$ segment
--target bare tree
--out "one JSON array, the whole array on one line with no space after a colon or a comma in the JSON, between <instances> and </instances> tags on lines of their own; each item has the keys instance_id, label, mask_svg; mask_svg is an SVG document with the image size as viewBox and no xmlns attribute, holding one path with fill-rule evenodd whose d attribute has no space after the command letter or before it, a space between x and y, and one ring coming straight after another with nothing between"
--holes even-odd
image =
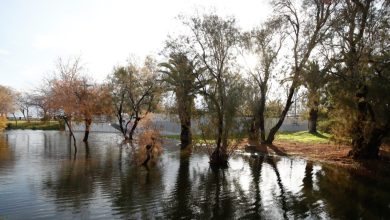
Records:
<instances>
[{"instance_id":1,"label":"bare tree","mask_svg":"<svg viewBox=\"0 0 390 220\"><path fill-rule=\"evenodd\" d=\"M29 113L30 109L32 106L32 101L29 92L20 92L22 93L18 93L16 97L17 101L17 105L24 118L24 119L28 121L28 123L30 122L30 118Z\"/></svg>"}]
</instances>

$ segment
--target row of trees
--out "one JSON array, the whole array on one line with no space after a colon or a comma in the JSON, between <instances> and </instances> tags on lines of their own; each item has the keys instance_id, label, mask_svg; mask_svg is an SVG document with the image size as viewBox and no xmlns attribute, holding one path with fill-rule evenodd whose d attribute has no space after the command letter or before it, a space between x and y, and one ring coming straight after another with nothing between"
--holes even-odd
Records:
<instances>
[{"instance_id":1,"label":"row of trees","mask_svg":"<svg viewBox=\"0 0 390 220\"><path fill-rule=\"evenodd\" d=\"M389 2L377 0L331 1L310 0L306 1L273 1L274 13L266 22L250 31L241 31L233 17L224 18L212 13L183 19L183 23L189 30L187 34L168 40L166 49L170 52L170 61L162 65L169 80L168 84L172 85L177 96L178 106L184 132L189 125L187 115L191 115L191 111L181 105L191 105L195 94L202 96L208 123L212 129L207 131L215 140L216 147L211 157L211 163L225 164L229 142L237 132L240 125L235 119L240 116L251 116L252 120L249 127L250 138L259 144L272 144L276 134L283 122L293 102L293 98L299 89L304 88L306 92L306 99L309 115L309 130L313 133L317 133L317 121L320 108L325 108L333 123L332 127L334 134L341 134L343 140L351 140L352 148L350 155L356 158L376 158L382 141L390 129L389 45ZM284 102L278 121L269 132L265 130L265 114L267 107L280 93L276 90L284 90L287 94L279 99ZM255 57L256 65L248 66L238 60L243 57ZM183 135L182 140L187 136Z\"/></svg>"},{"instance_id":2,"label":"row of trees","mask_svg":"<svg viewBox=\"0 0 390 220\"><path fill-rule=\"evenodd\" d=\"M180 19L187 30L183 35L169 37L162 53L167 61L159 63L149 56L142 64L131 58L126 66L117 66L104 84L98 85L85 75L78 59L66 62L59 60L54 76L46 80L35 97L45 114L55 114L64 120L74 138L71 128L71 120L84 120L86 129L84 141L88 141L88 135L93 116L104 115L115 115L118 121L118 128L126 140L132 140L139 122L149 113L157 110L163 93L170 91L175 94L176 109L181 123L181 143L183 149L192 144L191 123L195 110L201 110L203 119L202 133L205 139L215 139L215 147L210 159L211 164L227 166L229 146L246 130L253 144L272 144L293 102L298 90L304 90L308 109L309 129L311 133L317 133L317 120L320 109L324 109L332 123L334 134L341 134L343 140L351 140L353 148L350 154L355 158L377 158L381 142L390 129L389 36L389 2L382 0L326 1L318 0L292 1L277 0L272 2L274 13L267 21L249 31L242 31L234 17L222 17L214 13L209 13ZM265 117L272 103L279 103L281 108L278 114L278 121L269 131L265 131ZM195 99L200 100L201 104L194 106ZM20 108L28 112L28 108ZM248 63L251 58L254 62Z\"/></svg>"}]
</instances>

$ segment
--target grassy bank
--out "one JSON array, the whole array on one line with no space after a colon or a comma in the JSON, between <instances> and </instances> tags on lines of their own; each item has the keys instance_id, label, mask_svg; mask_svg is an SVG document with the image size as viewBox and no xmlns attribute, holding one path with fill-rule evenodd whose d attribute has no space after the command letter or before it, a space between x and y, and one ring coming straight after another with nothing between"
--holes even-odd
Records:
<instances>
[{"instance_id":1,"label":"grassy bank","mask_svg":"<svg viewBox=\"0 0 390 220\"><path fill-rule=\"evenodd\" d=\"M298 132L282 132L277 134L276 136L276 140L279 141L289 141L293 142L310 143L329 143L330 141L330 134L320 132L316 134L312 134L306 131L302 131Z\"/></svg>"},{"instance_id":2,"label":"grassy bank","mask_svg":"<svg viewBox=\"0 0 390 220\"><path fill-rule=\"evenodd\" d=\"M302 142L300 143L329 143L330 141L330 134L320 132L317 134L312 134L306 131L302 131L298 132L281 132L276 135L276 140L279 141ZM180 139L180 135L165 135L162 137L169 139L181 140ZM193 137L194 141L201 140L201 137L197 135L194 135Z\"/></svg>"},{"instance_id":3,"label":"grassy bank","mask_svg":"<svg viewBox=\"0 0 390 220\"><path fill-rule=\"evenodd\" d=\"M7 124L7 130L22 129L22 130L26 129L37 130L64 130L64 124L57 121L32 121L28 122L28 121L21 120L19 121L8 121Z\"/></svg>"}]
</instances>

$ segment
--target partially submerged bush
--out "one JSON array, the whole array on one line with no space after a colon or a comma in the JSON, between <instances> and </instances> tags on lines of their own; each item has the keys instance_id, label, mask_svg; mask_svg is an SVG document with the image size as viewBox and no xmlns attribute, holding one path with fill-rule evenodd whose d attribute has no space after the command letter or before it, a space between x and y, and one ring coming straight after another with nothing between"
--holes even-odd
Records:
<instances>
[{"instance_id":1,"label":"partially submerged bush","mask_svg":"<svg viewBox=\"0 0 390 220\"><path fill-rule=\"evenodd\" d=\"M138 137L138 146L139 146L135 155L136 160L134 161L138 165L144 165L148 164L155 165L156 160L163 150L162 145L162 138L158 128L151 120L151 116L145 118L142 124L142 130Z\"/></svg>"}]
</instances>

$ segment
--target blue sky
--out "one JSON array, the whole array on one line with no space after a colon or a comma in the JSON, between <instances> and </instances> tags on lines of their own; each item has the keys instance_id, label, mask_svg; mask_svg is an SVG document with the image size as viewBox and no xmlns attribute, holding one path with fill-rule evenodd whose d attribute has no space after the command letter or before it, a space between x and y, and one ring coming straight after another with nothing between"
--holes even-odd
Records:
<instances>
[{"instance_id":1,"label":"blue sky","mask_svg":"<svg viewBox=\"0 0 390 220\"><path fill-rule=\"evenodd\" d=\"M167 35L179 32L180 23L174 18L179 14L192 15L196 8L209 10L213 8L221 15L235 15L243 28L249 28L260 23L268 14L270 10L265 0L232 1L224 0L136 0L113 0L109 1L97 0L66 0L61 1L49 0L0 0L0 84L12 87L18 90L30 90L39 85L42 78L50 74L54 68L56 58L64 57L80 56L88 74L98 81L103 81L111 71L114 65L124 63L131 54L141 57L151 54L155 55L160 51Z\"/></svg>"}]
</instances>

